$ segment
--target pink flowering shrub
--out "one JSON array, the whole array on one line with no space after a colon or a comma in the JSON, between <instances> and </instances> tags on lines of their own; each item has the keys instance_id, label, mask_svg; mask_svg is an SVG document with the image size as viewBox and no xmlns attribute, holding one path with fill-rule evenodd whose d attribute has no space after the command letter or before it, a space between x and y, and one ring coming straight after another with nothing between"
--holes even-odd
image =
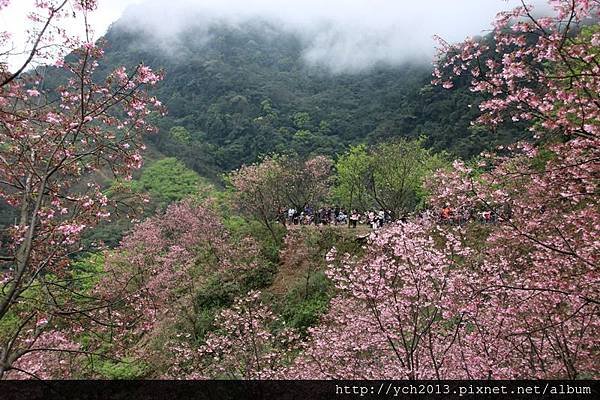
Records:
<instances>
[{"instance_id":1,"label":"pink flowering shrub","mask_svg":"<svg viewBox=\"0 0 600 400\"><path fill-rule=\"evenodd\" d=\"M305 346L305 350L291 369L292 376L303 378L355 379L438 379L458 376L453 364L448 361L459 334L464 329L460 310L454 310L452 299L456 270L462 268L456 260L471 253L469 249L461 247L457 238L451 236L444 247L439 248L430 234L434 227L430 221L421 220L403 224L399 223L371 235L365 255L357 259L344 255L337 255L335 248L328 256L330 263L327 273L341 293L332 302L330 311L324 318L321 325L311 330L311 338Z\"/></svg>"},{"instance_id":2,"label":"pink flowering shrub","mask_svg":"<svg viewBox=\"0 0 600 400\"><path fill-rule=\"evenodd\" d=\"M472 90L486 95L477 123L494 126L507 121L530 121L537 142L516 144L496 154L486 154L476 166L457 161L450 170L441 171L428 183L433 210L448 206L461 213L483 210L493 215L493 223L482 229L474 218L464 226L439 225L429 218L393 225L370 236L366 256L357 259L332 253L328 273L340 291L320 326L313 329L301 355L288 371L290 376L308 378L462 378L473 379L560 378L573 379L600 376L600 285L598 274L600 223L598 189L600 146L598 132L600 77L597 43L597 27L584 27L584 23L598 17L600 8L597 2L550 1L556 15L537 20L526 6L498 15L494 32L494 49L485 41L470 40L454 45L443 43L433 82L452 89L454 79L467 74L472 82Z\"/></svg>"},{"instance_id":3,"label":"pink flowering shrub","mask_svg":"<svg viewBox=\"0 0 600 400\"><path fill-rule=\"evenodd\" d=\"M584 26L600 15L600 7L597 2L550 1L555 13L552 17L534 18L531 9L524 6L498 16L494 33L495 51L503 56L501 62L481 58L488 49L484 43L470 40L461 44L444 46L436 72L438 82L463 73L471 75L473 91L487 94L490 98L480 105L482 113L477 123L496 125L507 119L532 121L531 129L539 140L537 144L519 144L512 146L504 156L488 155L481 164L485 172L479 175L463 165L438 176L431 186L436 188L431 204L477 205L495 214L499 221L486 240L476 287L470 289L473 298L486 300L472 303L477 311L472 323L481 328L470 333L470 339L480 345L470 353L481 358L490 348L505 349L505 354L496 361L483 358L494 372L499 370L519 376L544 378L555 377L575 378L598 375L598 351L600 291L597 264L600 257L598 196L599 156L599 117L600 69L598 65L597 26ZM502 341L486 339L489 335Z\"/></svg>"},{"instance_id":4,"label":"pink flowering shrub","mask_svg":"<svg viewBox=\"0 0 600 400\"><path fill-rule=\"evenodd\" d=\"M38 333L28 332L31 338L28 343L30 347L21 354L20 354L11 371L7 373L7 377L11 379L53 379L57 377L66 377L71 376L80 369L78 356L81 346L70 339L68 333L56 330L46 331L41 331L39 321L37 327Z\"/></svg>"},{"instance_id":5,"label":"pink flowering shrub","mask_svg":"<svg viewBox=\"0 0 600 400\"><path fill-rule=\"evenodd\" d=\"M460 44L450 44L440 39L439 55L434 74L434 82L451 89L453 80L465 75L471 79L471 91L489 95L488 99L480 104L481 115L477 123L494 126L506 121L535 121L531 129L535 131L588 138L598 137L599 129L598 118L599 78L597 32L592 35L580 34L580 30L592 29L584 25L599 16L599 5L594 1L551 0L550 3L555 13L552 17L534 18L532 7L524 5L511 11L500 13L497 17L493 34L493 46L485 41L477 41L470 38Z\"/></svg>"},{"instance_id":6,"label":"pink flowering shrub","mask_svg":"<svg viewBox=\"0 0 600 400\"><path fill-rule=\"evenodd\" d=\"M154 112L163 113L160 102L146 93L146 88L160 82L162 75L141 64L130 71L120 68L101 77L97 70L104 54L100 44L94 42L89 28L84 38L69 36L63 24L74 15L85 16L96 8L96 0L81 0L73 2L51 0L34 2L29 18L26 60L12 72L4 61L13 51L9 33L0 31L0 167L0 199L17 210L18 219L14 225L7 228L0 264L4 271L0 291L0 320L9 326L8 331L0 337L0 378L17 365L26 365L34 357L35 344L40 339L72 331L90 316L87 310L103 309L104 304L90 305L91 301L81 308L81 294L71 292L70 257L80 249L79 241L84 231L109 218L109 201L92 178L101 171L112 171L115 177L127 178L142 165L143 135L154 132L156 128L146 120ZM34 70L24 74L27 69L39 63L46 63L58 57L56 66L64 77L64 83L53 89L44 88L43 77ZM41 327L34 328L34 323L42 314L51 322ZM40 354L61 351L60 347L40 350ZM58 345L75 341L71 337L66 341L53 341ZM3 0L0 8L6 7L10 1ZM26 357L25 363L19 364L20 356Z\"/></svg>"},{"instance_id":7,"label":"pink flowering shrub","mask_svg":"<svg viewBox=\"0 0 600 400\"><path fill-rule=\"evenodd\" d=\"M118 357L134 355L138 358L168 369L167 377L182 377L174 374L185 370L183 354L194 354L196 336L195 327L198 310L195 302L199 291L211 276L219 276L223 281L236 279L259 265L259 253L257 244L250 238L235 240L224 227L218 215L213 212L209 203L199 204L190 199L170 205L164 214L153 217L135 226L132 232L124 238L119 248L108 255L103 278L94 290L95 295L110 303L117 302L113 308L99 311L103 319L109 319L114 327L111 331L114 343L111 353Z\"/></svg>"},{"instance_id":8,"label":"pink flowering shrub","mask_svg":"<svg viewBox=\"0 0 600 400\"><path fill-rule=\"evenodd\" d=\"M277 323L278 319L269 308L262 304L260 300L261 293L257 291L251 291L244 297L237 300L230 309L223 310L217 317L216 330L207 337L205 343L198 351L198 356L204 359L205 366L203 370L207 377L214 378L223 377L231 379L275 379L280 378L284 367L290 360L295 350L298 339L298 335L290 329L280 329L274 332L273 325Z\"/></svg>"}]
</instances>

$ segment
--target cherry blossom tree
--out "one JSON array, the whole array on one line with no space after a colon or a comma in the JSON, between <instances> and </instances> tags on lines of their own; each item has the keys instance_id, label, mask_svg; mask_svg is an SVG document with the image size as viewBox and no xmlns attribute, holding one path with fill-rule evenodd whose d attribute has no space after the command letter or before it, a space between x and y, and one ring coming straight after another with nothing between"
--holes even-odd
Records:
<instances>
[{"instance_id":1,"label":"cherry blossom tree","mask_svg":"<svg viewBox=\"0 0 600 400\"><path fill-rule=\"evenodd\" d=\"M251 291L245 297L238 299L230 309L223 310L217 318L216 325L216 331L207 337L205 345L199 349L199 357L203 358L205 363L204 372L209 377L225 377L233 379L270 379L279 378L287 362L291 360L298 341L298 335L292 330L284 328L274 332L274 326L279 320L269 308L263 305L260 300L261 293L257 291Z\"/></svg>"},{"instance_id":2,"label":"cherry blossom tree","mask_svg":"<svg viewBox=\"0 0 600 400\"><path fill-rule=\"evenodd\" d=\"M284 157L282 161L285 171L284 181L282 185L283 195L283 200L287 206L293 206L296 210L301 210L307 205L313 205L321 203L329 193L331 182L333 165L332 160L324 156L317 156L304 161L294 158Z\"/></svg>"},{"instance_id":3,"label":"cherry blossom tree","mask_svg":"<svg viewBox=\"0 0 600 400\"><path fill-rule=\"evenodd\" d=\"M103 324L91 324L95 331L111 337L112 347L108 352L109 356L116 359L128 357L154 365L157 375L172 378L200 378L199 371L190 370L187 365L194 360L193 356L197 354L197 343L204 335L196 330L200 311L196 304L198 294L209 277L217 273L220 279L234 281L246 272L256 268L260 260L258 244L250 238L235 238L231 236L211 207L211 202L199 203L192 200L186 200L169 206L165 212L150 218L134 227L131 233L124 238L119 248L107 255L102 278L94 290L94 295L113 305L110 309L99 309L95 318Z\"/></svg>"},{"instance_id":4,"label":"cherry blossom tree","mask_svg":"<svg viewBox=\"0 0 600 400\"><path fill-rule=\"evenodd\" d=\"M294 207L298 210L302 210L305 205L317 203L323 200L328 194L332 169L332 161L327 157L319 156L303 161L285 156L272 156L264 158L261 162L240 168L228 175L229 181L234 190L235 202L241 212L256 219L269 229L273 237L276 238L274 224L283 208Z\"/></svg>"},{"instance_id":5,"label":"cherry blossom tree","mask_svg":"<svg viewBox=\"0 0 600 400\"><path fill-rule=\"evenodd\" d=\"M100 170L111 171L117 177L130 177L132 171L142 165L142 135L156 130L145 121L153 109L162 112L161 102L145 93L145 87L157 84L162 75L141 64L130 71L121 66L103 78L95 72L103 55L102 47L93 42L86 16L97 6L93 0L66 1L36 1L34 11L30 14L31 28L30 46L25 61L12 73L5 63L0 64L0 197L17 211L17 223L7 228L8 240L2 244L1 269L0 321L10 325L0 347L0 378L8 371L16 370L19 359L32 353L56 353L67 340L58 338L71 336L70 320L84 317L87 313L77 309L77 295L71 292L69 280L69 256L78 250L77 242L83 231L108 218L109 201L94 181L94 174ZM43 77L35 70L27 70L37 62L44 62L57 57L55 68L65 77L60 87L48 89L43 86ZM65 18L72 18L72 14L81 16L85 34L83 39L67 35L64 24ZM12 56L8 32L0 34L1 57ZM58 344L58 348L48 347L39 342ZM1 1L0 10L8 5L8 1ZM72 345L67 345L62 350L74 351Z\"/></svg>"},{"instance_id":6,"label":"cherry blossom tree","mask_svg":"<svg viewBox=\"0 0 600 400\"><path fill-rule=\"evenodd\" d=\"M238 210L245 215L256 219L268 229L274 240L278 240L275 231L274 224L279 214L281 208L287 206L282 199L284 180L284 169L278 157L265 157L261 162L250 165L245 165L228 175L229 182L234 190L234 201Z\"/></svg>"},{"instance_id":7,"label":"cherry blossom tree","mask_svg":"<svg viewBox=\"0 0 600 400\"><path fill-rule=\"evenodd\" d=\"M211 209L209 205L196 204L192 199L170 205L165 212L138 224L124 240L118 250L109 256L106 265L106 274L97 290L109 297L122 290L128 293L128 297L123 301L131 310L122 314L128 318L139 319L144 322L139 324L134 332L141 335L152 331L160 323L172 323L175 317L187 316L193 318L192 311L196 285L202 284L202 276L216 271L233 274L237 274L244 270L253 268L257 265L258 247L252 239L246 237L235 243L216 214Z\"/></svg>"},{"instance_id":8,"label":"cherry blossom tree","mask_svg":"<svg viewBox=\"0 0 600 400\"><path fill-rule=\"evenodd\" d=\"M454 170L440 175L437 188L446 187L436 192L433 205L455 204L459 207L479 207L495 214L498 220L483 237L475 236L472 241L485 241L485 246L479 254L480 265L471 271L468 287L463 284L456 287L462 295L461 303L470 302L470 312L464 317L480 329L469 333L469 343L478 345L478 350L470 349L471 354L498 354L494 362L488 358L486 362L495 373L507 376L546 378L556 377L575 378L597 374L599 322L598 317L600 290L597 280L597 263L599 253L597 195L589 190L597 184L598 166L587 162L590 153L566 148L564 144L544 148L546 156L551 155L551 159L541 163L540 151L526 144L515 146L511 157L491 157L485 161L491 172L482 174L458 162ZM475 364L464 363L471 375Z\"/></svg>"},{"instance_id":9,"label":"cherry blossom tree","mask_svg":"<svg viewBox=\"0 0 600 400\"><path fill-rule=\"evenodd\" d=\"M328 255L329 265L327 273L341 293L332 301L330 309L319 326L312 329L309 341L305 345L305 350L287 373L296 378L340 379L440 379L458 376L450 354L464 326L459 312L456 316L450 307L454 278L460 276L455 272L459 267L456 260L469 254L470 250L461 246L457 237L447 234L449 240L439 249L430 233L435 229L432 220L420 220L413 222L399 223L371 235L366 254L358 259L345 255L339 255L335 249Z\"/></svg>"},{"instance_id":10,"label":"cherry blossom tree","mask_svg":"<svg viewBox=\"0 0 600 400\"><path fill-rule=\"evenodd\" d=\"M578 378L584 376L598 376L598 351L600 286L597 275L600 256L598 199L599 153L600 70L598 18L600 14L599 1L550 1L555 16L535 18L531 7L524 3L513 11L499 14L494 33L494 49L485 43L472 40L456 45L445 45L436 70L436 82L451 88L453 75L470 74L472 90L487 95L488 99L479 105L482 113L477 123L495 126L506 121L530 121L536 142L516 144L495 155L487 154L475 169L456 162L454 170L440 175L432 185L438 188L433 198L433 204L451 203L458 207L482 207L495 215L499 221L487 237L483 263L476 276L477 288L470 288L473 301L472 321L479 329L470 333L472 343L478 344L471 354L489 354L490 348L505 349L505 354L495 360L484 360L492 367L501 365L519 376ZM492 49L498 56L485 57Z\"/></svg>"},{"instance_id":11,"label":"cherry blossom tree","mask_svg":"<svg viewBox=\"0 0 600 400\"><path fill-rule=\"evenodd\" d=\"M465 42L451 45L440 39L440 53L434 73L434 82L448 88L453 87L453 80L466 74L471 81L471 91L490 96L479 105L482 112L477 122L481 124L496 126L505 121L535 121L531 128L535 133L567 135L571 138L589 139L598 138L598 44L600 36L596 24L600 7L597 1L551 0L550 4L555 12L554 16L534 18L532 7L524 3L512 11L498 14L493 35L493 43L468 38Z\"/></svg>"},{"instance_id":12,"label":"cherry blossom tree","mask_svg":"<svg viewBox=\"0 0 600 400\"><path fill-rule=\"evenodd\" d=\"M534 136L529 143L519 143L485 155L471 166L457 160L449 171L440 171L429 183L431 206L439 208L447 204L462 210L484 209L493 214L495 223L484 225L473 219L465 226L439 225L426 218L392 226L371 235L366 257L354 259L341 255L334 256L328 273L341 291L321 325L313 330L303 352L289 372L290 376L340 378L468 378L472 379L559 378L574 379L599 376L600 286L598 279L600 220L598 205L598 177L600 173L598 131L600 69L598 57L599 34L596 23L600 9L598 1L550 0L555 13L552 17L536 18L528 5L498 15L492 41L469 39L463 43L443 46L435 73L435 82L451 89L454 81L467 74L472 81L472 90L486 95L477 123L495 126L506 121L530 121Z\"/></svg>"}]
</instances>

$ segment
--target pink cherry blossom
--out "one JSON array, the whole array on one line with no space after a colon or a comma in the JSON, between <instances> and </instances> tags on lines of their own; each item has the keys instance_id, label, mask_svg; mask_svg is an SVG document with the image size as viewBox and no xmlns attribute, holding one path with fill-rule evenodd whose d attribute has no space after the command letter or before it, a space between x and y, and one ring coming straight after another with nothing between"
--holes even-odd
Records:
<instances>
[{"instance_id":1,"label":"pink cherry blossom","mask_svg":"<svg viewBox=\"0 0 600 400\"><path fill-rule=\"evenodd\" d=\"M27 52L33 55L12 71L0 61L0 199L16 209L20 217L15 225L3 232L1 265L3 282L0 298L0 320L15 318L20 329L5 333L14 339L0 344L0 377L15 373L15 368L43 377L67 377L69 369L65 363L72 356L60 355L61 349L72 355L76 346L74 333L90 315L79 308L107 309L104 304L94 306L77 304L70 267L72 256L79 250L82 233L108 217L110 204L98 185L84 185L101 171L112 171L115 178L130 175L132 168L141 166L142 160L137 151L141 146L142 135L153 131L154 127L142 123L152 111L165 112L145 91L146 87L156 84L162 75L142 66L119 82L113 73L105 76L97 71L103 52L101 42L82 41L68 34L65 26L76 15L86 14L96 8L96 1L79 1L71 8L71 2L34 1L28 23ZM58 55L53 52L57 47L64 50L55 65L66 79L63 84L53 89L42 89L41 78L31 67L32 63L48 63ZM0 54L4 57L11 53L10 34L0 32ZM117 125L127 126L117 138L113 132ZM29 295L33 287L48 298ZM55 276L61 283L52 283L48 276ZM0 0L0 9L8 5L8 1ZM126 73L119 67L117 75ZM35 324L46 319L49 323Z\"/></svg>"}]
</instances>

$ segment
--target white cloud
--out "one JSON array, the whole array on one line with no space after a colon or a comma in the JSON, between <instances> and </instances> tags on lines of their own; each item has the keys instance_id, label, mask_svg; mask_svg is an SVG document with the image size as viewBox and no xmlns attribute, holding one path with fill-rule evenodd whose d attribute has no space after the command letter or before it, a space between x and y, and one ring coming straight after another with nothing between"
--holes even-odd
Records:
<instances>
[{"instance_id":1,"label":"white cloud","mask_svg":"<svg viewBox=\"0 0 600 400\"><path fill-rule=\"evenodd\" d=\"M26 16L35 9L34 4L36 0L11 0L7 8L0 10L0 32L7 31L12 35L9 44L12 53L19 53L30 49L27 31L32 28L32 23ZM137 4L144 0L99 0L99 6L97 10L90 14L89 22L93 29L93 38L97 39L105 33L109 26L119 18L127 7ZM84 32L82 19L69 19L61 23L61 26L67 28L70 34L82 36ZM8 61L11 68L14 68L24 61L27 55L13 55Z\"/></svg>"},{"instance_id":2,"label":"white cloud","mask_svg":"<svg viewBox=\"0 0 600 400\"><path fill-rule=\"evenodd\" d=\"M358 71L378 63L396 64L415 59L430 59L434 52L433 35L438 34L448 40L457 41L469 35L478 35L489 29L496 13L502 10L509 9L518 4L517 0L173 0L99 0L99 8L91 20L97 38L103 34L111 23L115 21L125 12L122 26L142 27L163 43L173 44L178 32L192 25L205 24L217 20L235 24L257 17L269 20L289 31L299 34L307 44L304 56L307 62L326 66L335 71ZM15 46L22 46L24 39L25 13L33 0L13 0L10 9L0 11L0 23L14 34ZM76 30L77 21L73 21L72 28Z\"/></svg>"},{"instance_id":3,"label":"white cloud","mask_svg":"<svg viewBox=\"0 0 600 400\"><path fill-rule=\"evenodd\" d=\"M437 34L451 41L458 41L469 35L478 35L489 29L497 12L511 8L518 4L518 0L422 0L416 1L382 0L174 0L167 2L160 0L148 0L140 5L131 8L125 13L124 26L143 27L155 38L171 45L176 34L192 25L206 25L211 21L218 20L233 24L254 18L263 18L301 36L307 44L304 56L307 62L326 66L335 72L348 71L359 71L379 63L395 65L409 60L430 60L434 52L433 36Z\"/></svg>"}]
</instances>

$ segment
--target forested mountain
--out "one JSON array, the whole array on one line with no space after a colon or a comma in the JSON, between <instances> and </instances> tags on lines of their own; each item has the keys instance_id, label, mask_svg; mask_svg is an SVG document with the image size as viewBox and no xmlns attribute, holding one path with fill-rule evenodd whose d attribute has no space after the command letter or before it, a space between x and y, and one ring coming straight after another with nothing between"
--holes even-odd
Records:
<instances>
[{"instance_id":1,"label":"forested mountain","mask_svg":"<svg viewBox=\"0 0 600 400\"><path fill-rule=\"evenodd\" d=\"M13 74L4 60L12 54L11 32L0 31L0 379L124 379L138 398L136 379L282 380L347 379L396 380L576 380L600 379L600 240L600 43L600 2L550 0L550 16L539 18L526 5L497 15L489 36L442 44L433 68L419 63L380 64L361 72L345 73L312 64L308 26L298 32L262 21L205 23L188 6L183 19L168 18L171 2L154 1L162 26L150 23L153 13L139 6L148 20L125 18L111 27L102 43L81 42L66 29L79 15L85 32L97 2L35 1L28 62ZM37 50L62 47L68 55L47 67L31 70ZM23 389L2 390L3 398L31 398ZM419 1L419 12L436 22L434 10ZM455 27L457 20L437 11ZM0 12L11 1L0 0ZM354 29L368 36L371 29Z\"/></svg>"},{"instance_id":2,"label":"forested mountain","mask_svg":"<svg viewBox=\"0 0 600 400\"><path fill-rule=\"evenodd\" d=\"M427 144L437 150L445 150L463 158L467 158L496 143L512 141L519 131L513 127L507 131L474 133L469 125L476 115L478 99L464 86L452 91L430 86L431 66L424 64L414 63L396 67L382 66L359 73L332 74L328 70L308 65L303 58L304 43L300 38L277 28L268 22L257 20L238 25L222 24L187 29L171 41L159 40L149 32L116 22L105 36L107 44L105 69L124 64L132 67L140 60L154 68L164 68L167 72L164 80L155 91L156 96L168 107L169 115L157 122L162 132L149 139L164 155L175 155L203 176L215 177L216 173L238 167L242 164L255 161L260 154L272 153L324 154L334 156L352 144L363 143L371 144L397 137L428 137Z\"/></svg>"},{"instance_id":3,"label":"forested mountain","mask_svg":"<svg viewBox=\"0 0 600 400\"><path fill-rule=\"evenodd\" d=\"M147 136L147 140L154 150L151 158L176 157L199 174L218 183L222 173L252 162L269 153L294 154L304 157L321 154L335 158L350 146L362 143L370 145L401 137L413 138L426 136L426 145L437 151L443 150L461 158L469 158L497 144L512 142L525 131L512 125L494 132L486 128L474 128L469 125L478 113L479 97L469 91L467 81L458 82L452 92L431 85L431 65L416 62L394 67L384 65L358 73L332 73L327 69L308 65L303 58L306 43L299 37L260 19L241 24L213 23L209 26L191 27L168 40L161 38L146 30L133 28L123 21L115 22L102 40L105 44L105 56L97 74L101 76L124 64L130 71L141 61L155 69L165 69L165 78L152 92L168 109L168 116L153 121L160 129L158 134ZM58 69L49 67L37 70L45 76L44 86L49 89L58 87L64 74ZM14 222L14 214L0 201L0 225L5 226Z\"/></svg>"}]
</instances>

